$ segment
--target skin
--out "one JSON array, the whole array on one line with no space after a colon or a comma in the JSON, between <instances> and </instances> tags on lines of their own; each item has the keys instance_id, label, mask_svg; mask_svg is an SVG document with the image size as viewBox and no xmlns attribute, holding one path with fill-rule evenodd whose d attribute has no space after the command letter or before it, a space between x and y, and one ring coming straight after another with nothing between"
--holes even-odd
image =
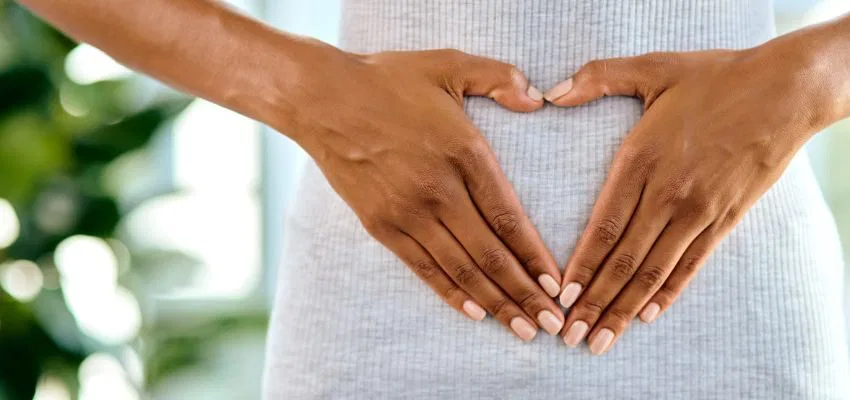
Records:
<instances>
[{"instance_id":1,"label":"skin","mask_svg":"<svg viewBox=\"0 0 850 400\"><path fill-rule=\"evenodd\" d=\"M784 36L757 47L741 51L721 50L687 53L657 53L634 57L592 61L579 70L571 79L552 89L546 97L558 106L573 107L610 95L638 96L643 100L646 112L619 148L584 232L565 269L561 304L570 308L563 333L566 344L574 347L586 339L594 355L608 351L636 316L650 324L671 306L720 242L726 237L753 204L775 183L795 154L813 135L850 114L850 17L846 17Z\"/></svg>"},{"instance_id":2,"label":"skin","mask_svg":"<svg viewBox=\"0 0 850 400\"><path fill-rule=\"evenodd\" d=\"M356 213L368 231L395 254L451 306L478 321L488 312L523 340L531 341L540 326L574 346L588 338L594 354L607 352L638 313L648 323L667 310L718 244L730 232L756 200L776 181L796 152L816 132L850 114L850 17L790 34L749 50L651 54L638 57L593 61L545 95L557 106L574 107L611 94L642 97L646 112L619 150L586 228L562 277L484 139L461 110L464 96L487 96L514 112L531 112L543 107L542 96L514 66L452 50L383 53L366 55L351 54L315 41L279 32L208 0L23 0L19 1L73 37L91 43L123 63L192 94L217 103L265 123L292 138L314 158L333 187ZM561 290L561 304L572 307L566 317L550 298Z\"/></svg>"},{"instance_id":3,"label":"skin","mask_svg":"<svg viewBox=\"0 0 850 400\"><path fill-rule=\"evenodd\" d=\"M531 112L543 106L542 94L512 65L451 50L383 53L366 55L350 54L320 42L276 31L211 0L21 0L22 4L76 39L90 43L121 62L187 92L232 109L287 134L313 157L335 190L355 212L368 232L394 253L452 307L474 320L482 320L488 313L524 341L532 341L540 326L554 336L562 329L564 314L551 297L558 296L560 270L527 216L486 141L463 112L463 96L488 96L506 108L519 112Z\"/></svg>"}]
</instances>

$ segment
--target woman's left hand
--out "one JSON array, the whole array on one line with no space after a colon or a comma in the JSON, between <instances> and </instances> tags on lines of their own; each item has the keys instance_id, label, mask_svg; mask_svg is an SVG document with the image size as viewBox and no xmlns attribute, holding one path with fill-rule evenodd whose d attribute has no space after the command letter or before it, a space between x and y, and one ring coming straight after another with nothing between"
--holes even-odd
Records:
<instances>
[{"instance_id":1,"label":"woman's left hand","mask_svg":"<svg viewBox=\"0 0 850 400\"><path fill-rule=\"evenodd\" d=\"M651 323L672 304L716 247L755 202L778 179L794 155L814 133L840 119L848 84L826 86L823 77L831 69L817 58L803 52L793 38L781 38L749 50L682 53L656 53L630 58L600 60L587 63L572 79L553 88L545 97L558 106L576 106L609 95L638 96L644 100L645 114L624 141L613 162L587 226L565 270L561 305L571 307L562 334L566 343L575 348L586 336L593 354L605 353L639 313L641 320Z\"/></svg>"}]
</instances>

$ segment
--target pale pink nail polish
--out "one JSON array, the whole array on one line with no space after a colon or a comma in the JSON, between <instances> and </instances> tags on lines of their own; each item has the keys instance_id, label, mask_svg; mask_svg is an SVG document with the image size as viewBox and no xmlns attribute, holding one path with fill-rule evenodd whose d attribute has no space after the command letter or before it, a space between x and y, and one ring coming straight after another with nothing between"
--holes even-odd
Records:
<instances>
[{"instance_id":1,"label":"pale pink nail polish","mask_svg":"<svg viewBox=\"0 0 850 400\"><path fill-rule=\"evenodd\" d=\"M601 330L592 340L589 345L591 352L596 355L600 355L607 351L611 344L614 338L614 332L606 328Z\"/></svg>"},{"instance_id":2,"label":"pale pink nail polish","mask_svg":"<svg viewBox=\"0 0 850 400\"><path fill-rule=\"evenodd\" d=\"M655 303L650 303L640 312L640 319L646 323L651 323L655 321L660 311L660 306Z\"/></svg>"},{"instance_id":3,"label":"pale pink nail polish","mask_svg":"<svg viewBox=\"0 0 850 400\"><path fill-rule=\"evenodd\" d=\"M573 82L572 78L560 83L548 91L544 96L545 99L551 102L553 102L562 97L571 91L573 87Z\"/></svg>"},{"instance_id":4,"label":"pale pink nail polish","mask_svg":"<svg viewBox=\"0 0 850 400\"><path fill-rule=\"evenodd\" d=\"M589 328L587 323L583 321L575 321L570 327L565 336L564 341L569 347L574 348L578 346L583 339L587 332Z\"/></svg>"},{"instance_id":5,"label":"pale pink nail polish","mask_svg":"<svg viewBox=\"0 0 850 400\"><path fill-rule=\"evenodd\" d=\"M527 91L527 95L533 100L535 101L539 101L543 100L543 94L540 90L535 87L531 85L529 85L529 87Z\"/></svg>"},{"instance_id":6,"label":"pale pink nail polish","mask_svg":"<svg viewBox=\"0 0 850 400\"><path fill-rule=\"evenodd\" d=\"M557 335L560 331L563 326L564 322L554 314L547 310L543 310L538 315L538 321L545 331L551 335Z\"/></svg>"},{"instance_id":7,"label":"pale pink nail polish","mask_svg":"<svg viewBox=\"0 0 850 400\"><path fill-rule=\"evenodd\" d=\"M516 317L511 320L510 325L511 329L524 341L529 342L533 340L537 333L537 330L528 322L524 319L520 317Z\"/></svg>"},{"instance_id":8,"label":"pale pink nail polish","mask_svg":"<svg viewBox=\"0 0 850 400\"><path fill-rule=\"evenodd\" d=\"M563 307L568 308L572 306L579 296L582 288L580 284L575 282L571 282L566 286L561 294L560 298L560 302Z\"/></svg>"},{"instance_id":9,"label":"pale pink nail polish","mask_svg":"<svg viewBox=\"0 0 850 400\"><path fill-rule=\"evenodd\" d=\"M538 281L540 285L544 290L550 297L555 297L559 294L560 287L557 281L550 275L546 274L543 274L538 277Z\"/></svg>"},{"instance_id":10,"label":"pale pink nail polish","mask_svg":"<svg viewBox=\"0 0 850 400\"><path fill-rule=\"evenodd\" d=\"M482 321L486 316L486 311L476 303L470 300L468 300L463 303L463 309L466 314L472 319L476 321Z\"/></svg>"}]
</instances>

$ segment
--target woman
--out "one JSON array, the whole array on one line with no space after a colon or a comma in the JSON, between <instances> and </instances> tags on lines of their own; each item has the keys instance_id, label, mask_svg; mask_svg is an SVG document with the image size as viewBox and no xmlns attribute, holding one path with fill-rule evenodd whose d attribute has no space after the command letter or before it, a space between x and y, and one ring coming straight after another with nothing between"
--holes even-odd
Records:
<instances>
[{"instance_id":1,"label":"woman","mask_svg":"<svg viewBox=\"0 0 850 400\"><path fill-rule=\"evenodd\" d=\"M344 3L343 50L276 32L207 0L21 0L49 21L139 70L273 126L303 146L316 162L307 167L287 228L286 256L269 334L265 397L291 399L350 398L509 399L523 398L822 399L850 397L841 308L842 263L836 232L801 147L811 135L850 113L850 17L775 39L770 0L598 1L349 0ZM590 351L576 350L535 336L540 327L572 346L588 341ZM405 263L440 296L434 296L404 268ZM550 297L571 308L565 315ZM635 315L652 324L631 324ZM563 276L556 265L567 262Z\"/></svg>"}]
</instances>

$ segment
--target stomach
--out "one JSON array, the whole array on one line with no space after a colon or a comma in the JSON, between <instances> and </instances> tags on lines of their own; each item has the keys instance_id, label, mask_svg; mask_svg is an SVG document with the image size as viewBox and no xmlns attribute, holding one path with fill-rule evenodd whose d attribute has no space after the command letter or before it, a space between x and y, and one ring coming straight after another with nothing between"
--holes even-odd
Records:
<instances>
[{"instance_id":1,"label":"stomach","mask_svg":"<svg viewBox=\"0 0 850 400\"><path fill-rule=\"evenodd\" d=\"M396 257L368 235L347 205L335 194L314 163L307 164L294 205L287 216L283 260L269 333L265 380L266 398L318 399L363 398L515 399L529 396L556 398L843 398L850 396L842 308L843 265L835 227L804 153L800 153L780 180L754 207L718 249L671 310L652 326L635 324L604 358L564 347L558 339L540 335L531 344L522 344L492 319L473 324L446 305L410 272ZM455 0L344 0L343 48L358 52L452 47L518 64L538 87L548 88L591 59L638 54L653 50L692 50L717 47L740 48L761 43L774 35L770 0L688 0L679 2ZM531 114L514 114L485 99L469 99L465 110L489 141L540 234L562 266L566 261L588 217L613 155L641 114L639 101L625 98L608 98L573 110L548 107Z\"/></svg>"}]
</instances>

